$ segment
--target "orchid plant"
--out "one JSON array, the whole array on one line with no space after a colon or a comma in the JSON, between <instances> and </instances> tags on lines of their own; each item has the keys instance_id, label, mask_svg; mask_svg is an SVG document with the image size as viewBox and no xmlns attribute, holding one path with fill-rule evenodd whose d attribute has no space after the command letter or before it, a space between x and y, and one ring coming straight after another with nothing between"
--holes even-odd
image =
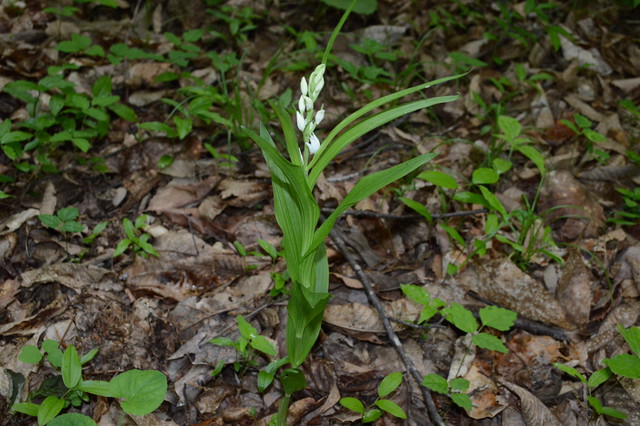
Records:
<instances>
[{"instance_id":1,"label":"orchid plant","mask_svg":"<svg viewBox=\"0 0 640 426\"><path fill-rule=\"evenodd\" d=\"M292 284L291 296L287 306L286 344L288 361L292 367L282 376L299 378L302 374L298 367L304 362L318 338L325 308L328 302L329 266L324 242L340 215L356 203L368 197L383 187L414 171L434 158L435 153L421 155L388 169L365 176L358 182L328 218L319 227L320 209L312 193L318 178L334 157L350 144L365 134L402 116L427 107L456 100L460 96L445 96L414 101L373 113L377 109L406 96L424 90L432 85L458 78L459 74L400 91L373 101L342 120L321 142L315 132L324 117L324 105L317 112L314 106L325 84L324 77L328 56L334 41L352 8L348 8L333 33L321 62L307 79L302 78L300 86L301 93L295 114L297 128L302 134L302 151L290 113L274 101L270 102L282 128L288 159L280 152L270 134L261 122L259 133L245 127L245 132L261 149L271 174L274 196L274 207L276 219L282 230L284 255ZM285 394L281 406L287 406L292 393L305 387L306 383L296 380L297 386L288 386L283 379ZM280 420L284 421L280 412Z\"/></svg>"}]
</instances>

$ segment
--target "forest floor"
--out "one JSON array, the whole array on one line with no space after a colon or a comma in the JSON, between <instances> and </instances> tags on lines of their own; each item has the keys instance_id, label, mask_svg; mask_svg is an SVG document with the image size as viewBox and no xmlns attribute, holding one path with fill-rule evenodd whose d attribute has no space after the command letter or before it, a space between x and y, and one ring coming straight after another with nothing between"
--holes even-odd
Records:
<instances>
[{"instance_id":1,"label":"forest floor","mask_svg":"<svg viewBox=\"0 0 640 426\"><path fill-rule=\"evenodd\" d=\"M520 2L378 0L361 3L373 6L373 14L351 13L331 53L320 98L327 115L316 131L321 140L346 116L385 94L456 74L464 76L424 89L399 102L459 94L459 99L414 112L373 130L340 153L320 177L314 193L324 215L330 214L361 176L390 167L421 153L439 153L427 166L358 203L341 218L327 241L331 292L319 340L302 367L308 384L291 399L290 424L360 423L362 416L340 405L341 397L355 397L372 409L383 377L403 371L403 384L387 397L406 412L406 421L385 413L375 424L609 424L640 425L640 308L640 12L637 0ZM209 343L215 337L239 338L237 315L241 315L284 356L289 288L269 172L261 152L242 130L264 123L279 142L280 128L268 101L274 99L294 113L300 94L300 79L314 70L343 11L324 4L341 2L242 0L155 1L96 0L79 2L3 1L0 10L0 182L0 424L35 424L35 418L10 411L14 403L64 396L66 379L47 361L26 364L22 348L54 339L64 352L71 344L81 355L100 348L82 370L83 380L106 380L132 369L161 371L168 380L168 391L160 408L144 416L125 414L118 399L92 395L62 411L85 414L101 425L268 424L283 394L279 380L260 393L258 373L271 359L257 352L245 361L234 348ZM488 304L518 313L516 324L482 328L498 346L476 345L469 340L479 326L467 311L487 326ZM456 405L458 391L427 380L431 392L407 373L407 359L422 376L467 379L471 410ZM380 317L391 319L400 344L395 346ZM472 323L470 330L454 318L458 315ZM384 310L375 309L370 289ZM427 410L432 397L437 415Z\"/></svg>"}]
</instances>

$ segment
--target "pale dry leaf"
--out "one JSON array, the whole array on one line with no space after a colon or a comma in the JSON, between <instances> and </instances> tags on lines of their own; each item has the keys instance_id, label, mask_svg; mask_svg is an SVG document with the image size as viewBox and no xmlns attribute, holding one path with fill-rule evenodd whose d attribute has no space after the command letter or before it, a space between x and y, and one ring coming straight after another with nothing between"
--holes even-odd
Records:
<instances>
[{"instance_id":1,"label":"pale dry leaf","mask_svg":"<svg viewBox=\"0 0 640 426\"><path fill-rule=\"evenodd\" d=\"M462 377L470 382L469 388L466 392L471 398L473 405L473 409L467 413L470 417L475 419L492 418L509 406L503 399L500 394L499 390L494 381L484 372L478 366L476 361L471 366L466 374Z\"/></svg>"},{"instance_id":2,"label":"pale dry leaf","mask_svg":"<svg viewBox=\"0 0 640 426\"><path fill-rule=\"evenodd\" d=\"M516 394L520 398L521 408L521 412L527 426L562 426L555 416L540 400L527 390L519 386L499 378L499 382L504 386Z\"/></svg>"}]
</instances>

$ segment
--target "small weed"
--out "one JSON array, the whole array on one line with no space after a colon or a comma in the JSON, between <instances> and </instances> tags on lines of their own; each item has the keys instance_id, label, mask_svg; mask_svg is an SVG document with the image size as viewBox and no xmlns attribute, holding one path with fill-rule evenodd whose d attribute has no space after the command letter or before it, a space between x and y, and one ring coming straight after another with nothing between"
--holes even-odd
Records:
<instances>
[{"instance_id":1,"label":"small weed","mask_svg":"<svg viewBox=\"0 0 640 426\"><path fill-rule=\"evenodd\" d=\"M618 323L618 330L632 350L633 354L622 354L616 355L612 358L602 360L606 367L593 372L588 379L576 369L568 365L560 363L553 364L567 374L580 380L586 388L586 400L597 415L605 415L617 419L625 419L627 415L613 408L604 406L598 398L592 395L592 392L599 386L615 375L638 380L640 377L640 328L634 326L627 329Z\"/></svg>"},{"instance_id":2,"label":"small weed","mask_svg":"<svg viewBox=\"0 0 640 426\"><path fill-rule=\"evenodd\" d=\"M43 354L58 375L44 381L40 389L30 394L29 401L13 404L11 411L37 417L38 425L47 425L62 426L71 424L84 426L97 425L91 418L80 414L71 413L59 415L61 411L71 405L78 407L89 400L89 394L117 398L124 412L138 416L149 414L158 408L164 400L167 390L167 381L165 375L155 370L130 370L115 376L110 381L84 380L82 374L83 366L93 359L98 353L97 347L80 357L73 345L69 345L64 352L59 348L59 343L53 340L45 340L39 349L31 344L23 347L18 359L23 362L36 365L43 360ZM30 400L45 398L39 405Z\"/></svg>"},{"instance_id":3,"label":"small weed","mask_svg":"<svg viewBox=\"0 0 640 426\"><path fill-rule=\"evenodd\" d=\"M377 420L386 412L398 418L403 419L407 418L404 410L391 400L385 398L399 387L402 382L402 372L395 372L389 374L383 379L378 387L378 396L372 405L366 406L358 399L351 397L344 397L339 400L340 404L346 408L362 415L362 423L371 423Z\"/></svg>"},{"instance_id":4,"label":"small weed","mask_svg":"<svg viewBox=\"0 0 640 426\"><path fill-rule=\"evenodd\" d=\"M593 155L598 162L603 163L609 158L609 154L599 149L594 149L594 144L607 142L607 138L603 135L591 129L592 123L588 118L578 113L574 113L574 122L567 120L561 120L562 123L568 127L575 133L576 137L582 137L586 144L588 152Z\"/></svg>"},{"instance_id":5,"label":"small weed","mask_svg":"<svg viewBox=\"0 0 640 426\"><path fill-rule=\"evenodd\" d=\"M47 227L63 233L63 234L81 232L84 230L84 226L76 221L79 215L78 209L74 207L67 207L59 210L55 215L45 214L38 215L38 217L42 224Z\"/></svg>"},{"instance_id":6,"label":"small weed","mask_svg":"<svg viewBox=\"0 0 640 426\"><path fill-rule=\"evenodd\" d=\"M245 320L243 316L237 315L237 322L240 335L236 341L225 337L217 337L209 340L209 343L220 346L224 346L233 347L241 358L233 363L233 367L236 372L242 375L250 368L257 366L256 358L257 354L256 351L271 357L276 356L276 350L275 345L262 335L258 334L257 329ZM224 361L220 360L211 374L214 377L219 374L224 366Z\"/></svg>"},{"instance_id":7,"label":"small weed","mask_svg":"<svg viewBox=\"0 0 640 426\"><path fill-rule=\"evenodd\" d=\"M131 247L135 255L140 255L144 257L151 255L159 257L158 253L148 241L151 235L143 232L140 236L140 230L144 230L147 224L148 216L143 214L138 217L134 224L129 218L124 218L122 223L124 232L127 237L119 242L113 254L114 259L124 253L127 249Z\"/></svg>"}]
</instances>

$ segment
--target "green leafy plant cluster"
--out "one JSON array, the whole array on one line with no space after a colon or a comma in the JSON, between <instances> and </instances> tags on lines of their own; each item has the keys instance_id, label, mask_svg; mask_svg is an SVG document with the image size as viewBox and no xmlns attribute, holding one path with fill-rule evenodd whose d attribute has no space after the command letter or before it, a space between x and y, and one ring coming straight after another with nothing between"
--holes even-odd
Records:
<instances>
[{"instance_id":1,"label":"green leafy plant cluster","mask_svg":"<svg viewBox=\"0 0 640 426\"><path fill-rule=\"evenodd\" d=\"M49 75L40 79L37 83L24 80L19 80L8 83L2 90L25 103L30 118L14 124L9 118L0 124L0 143L3 152L19 171L28 172L36 168L35 164L20 162L24 152L36 151L35 161L46 172L57 171L49 156L63 144L69 142L85 154L91 147L93 139L104 137L108 133L112 113L126 120L133 122L137 119L134 110L118 102L120 97L112 94L112 85L110 76L102 76L93 84L90 95L75 91L75 85L60 74L64 69L77 67L70 65L60 67L49 67ZM42 107L42 99L48 96L48 108Z\"/></svg>"},{"instance_id":2,"label":"green leafy plant cluster","mask_svg":"<svg viewBox=\"0 0 640 426\"><path fill-rule=\"evenodd\" d=\"M480 325L471 311L456 303L448 304L441 299L433 297L421 286L401 284L401 289L407 298L423 306L417 324L423 324L439 313L447 321L463 332L471 336L471 343L478 347L503 353L507 353L508 349L498 337L483 330L490 328L504 332L512 328L517 317L516 313L507 309L493 306L484 307L479 311ZM455 404L467 410L472 410L472 404L468 395L463 392L469 388L469 382L461 378L454 378L450 382L434 373L423 378L423 385L438 393L449 395Z\"/></svg>"},{"instance_id":3,"label":"green leafy plant cluster","mask_svg":"<svg viewBox=\"0 0 640 426\"><path fill-rule=\"evenodd\" d=\"M600 415L604 415L618 419L626 419L627 415L611 407L603 406L602 402L593 394L594 390L615 375L632 379L640 380L640 328L634 326L629 328L625 328L618 323L618 330L631 349L632 355L627 353L616 355L603 361L606 367L597 370L590 375L588 379L583 374L573 367L560 363L553 364L567 374L580 380L586 388L586 401L596 414Z\"/></svg>"},{"instance_id":4,"label":"green leafy plant cluster","mask_svg":"<svg viewBox=\"0 0 640 426\"><path fill-rule=\"evenodd\" d=\"M79 216L79 210L75 207L66 207L57 211L55 215L47 214L42 214L38 216L42 224L47 227L64 233L72 233L81 232L85 229L83 225L76 221Z\"/></svg>"},{"instance_id":5,"label":"green leafy plant cluster","mask_svg":"<svg viewBox=\"0 0 640 426\"><path fill-rule=\"evenodd\" d=\"M245 320L243 316L239 315L236 318L240 335L236 341L226 337L217 337L209 340L209 343L220 346L225 346L234 348L240 357L239 360L233 363L234 370L238 373L244 374L249 368L257 366L256 357L258 352L271 357L276 356L276 350L275 345L268 340L265 336L260 335L255 327ZM215 377L221 372L224 367L224 360L220 360L211 374Z\"/></svg>"},{"instance_id":6,"label":"green leafy plant cluster","mask_svg":"<svg viewBox=\"0 0 640 426\"><path fill-rule=\"evenodd\" d=\"M40 349L32 345L27 345L22 349L18 359L23 362L31 364L38 364L45 358L59 375L46 380L38 391L30 396L29 401L12 404L12 411L29 415L37 418L38 425L49 425L60 426L69 425L90 426L96 424L91 418L77 413L59 414L70 405L77 407L88 401L91 394L118 399L122 410L128 414L140 416L151 413L161 405L167 392L167 381L164 374L155 370L131 370L118 374L109 381L84 380L82 372L83 366L93 359L98 353L98 348L93 349L81 357L73 345L69 345L63 352L58 342L51 340L44 340ZM31 401L36 398L44 398L40 405Z\"/></svg>"},{"instance_id":7,"label":"green leafy plant cluster","mask_svg":"<svg viewBox=\"0 0 640 426\"><path fill-rule=\"evenodd\" d=\"M393 372L384 377L380 383L377 390L378 395L373 404L366 406L359 399L351 397L344 397L339 400L340 404L346 408L362 415L362 423L371 423L377 421L385 412L403 420L407 418L406 414L403 409L394 402L385 398L397 389L402 383L402 372Z\"/></svg>"},{"instance_id":8,"label":"green leafy plant cluster","mask_svg":"<svg viewBox=\"0 0 640 426\"><path fill-rule=\"evenodd\" d=\"M147 225L148 216L144 214L135 219L135 223L125 217L122 222L123 228L126 238L119 241L113 254L114 258L124 253L127 249L132 248L135 255L139 255L145 257L148 255L159 257L159 255L152 245L148 242L150 235L143 231Z\"/></svg>"},{"instance_id":9,"label":"green leafy plant cluster","mask_svg":"<svg viewBox=\"0 0 640 426\"><path fill-rule=\"evenodd\" d=\"M561 120L562 124L570 128L575 134L577 138L581 138L581 140L585 141L588 152L594 156L600 163L604 162L609 158L609 154L605 151L595 148L593 144L603 143L607 142L607 138L603 135L592 129L593 123L586 117L576 112L573 117L575 123L565 119Z\"/></svg>"}]
</instances>

